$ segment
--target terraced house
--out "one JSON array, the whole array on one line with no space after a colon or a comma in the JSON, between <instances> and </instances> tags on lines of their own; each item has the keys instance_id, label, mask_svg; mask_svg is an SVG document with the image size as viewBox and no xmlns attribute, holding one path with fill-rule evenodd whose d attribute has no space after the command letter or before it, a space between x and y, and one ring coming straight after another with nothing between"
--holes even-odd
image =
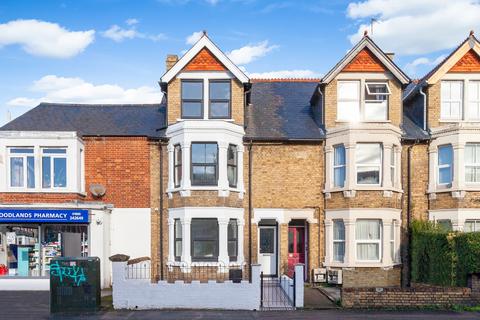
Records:
<instances>
[{"instance_id":1,"label":"terraced house","mask_svg":"<svg viewBox=\"0 0 480 320\"><path fill-rule=\"evenodd\" d=\"M152 262L152 279L183 279L194 267L241 268L243 278L251 277L248 266L259 263L264 276L292 275L295 264L305 264L305 280L318 281L324 269L329 271L332 280L347 286L395 286L408 283L408 224L413 219L428 219L465 231L480 231L479 190L480 172L480 45L472 33L450 56L421 80L413 81L395 64L393 54L385 53L366 35L320 79L250 79L205 35L180 58L170 54L166 60L166 71L159 81L163 99L154 105L90 105L42 104L2 127L0 134L0 264L7 264L8 272L0 281L27 275L37 285L49 272L49 257L63 255L97 255L102 259L103 285L110 285L110 265L106 257L115 254L126 254L132 257L149 256ZM65 214L60 218L34 219L28 215L35 214ZM27 253L27 263L21 255L21 251Z\"/></svg>"}]
</instances>

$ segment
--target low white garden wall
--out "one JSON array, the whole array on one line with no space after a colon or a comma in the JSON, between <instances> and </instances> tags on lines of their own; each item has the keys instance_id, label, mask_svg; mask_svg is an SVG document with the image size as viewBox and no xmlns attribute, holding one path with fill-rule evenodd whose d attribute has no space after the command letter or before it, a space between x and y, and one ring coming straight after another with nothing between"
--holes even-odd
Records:
<instances>
[{"instance_id":1,"label":"low white garden wall","mask_svg":"<svg viewBox=\"0 0 480 320\"><path fill-rule=\"evenodd\" d=\"M10 278L7 276L3 277L0 277L0 291L46 291L50 290L50 282L49 278Z\"/></svg>"},{"instance_id":2,"label":"low white garden wall","mask_svg":"<svg viewBox=\"0 0 480 320\"><path fill-rule=\"evenodd\" d=\"M296 264L295 267L295 279L296 277L295 286L296 286L294 295L294 280L286 275L282 275L280 281L281 286L283 290L287 295L291 301L293 301L296 308L304 308L304 264Z\"/></svg>"},{"instance_id":3,"label":"low white garden wall","mask_svg":"<svg viewBox=\"0 0 480 320\"><path fill-rule=\"evenodd\" d=\"M260 306L260 265L252 265L252 283L245 281L238 283L227 281L223 283L218 283L212 280L205 284L195 280L188 284L180 280L173 283L168 283L164 280L154 284L148 279L127 279L126 272L126 262L113 262L113 305L115 309L170 309L174 308L189 309L222 309L245 310L258 310Z\"/></svg>"}]
</instances>

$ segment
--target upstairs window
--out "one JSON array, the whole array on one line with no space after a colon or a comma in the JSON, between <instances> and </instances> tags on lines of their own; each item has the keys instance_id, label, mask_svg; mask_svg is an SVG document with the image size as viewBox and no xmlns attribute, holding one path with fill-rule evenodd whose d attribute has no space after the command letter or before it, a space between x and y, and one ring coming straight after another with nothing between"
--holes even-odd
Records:
<instances>
[{"instance_id":1,"label":"upstairs window","mask_svg":"<svg viewBox=\"0 0 480 320\"><path fill-rule=\"evenodd\" d=\"M351 121L358 120L360 116L360 81L338 81L337 98L337 120L342 121Z\"/></svg>"},{"instance_id":2,"label":"upstairs window","mask_svg":"<svg viewBox=\"0 0 480 320\"><path fill-rule=\"evenodd\" d=\"M475 120L480 120L480 81L469 81L468 84L468 102L466 115L468 119Z\"/></svg>"},{"instance_id":3,"label":"upstairs window","mask_svg":"<svg viewBox=\"0 0 480 320\"><path fill-rule=\"evenodd\" d=\"M359 143L356 147L356 162L357 184L364 185L380 185L381 168L382 160L382 151L381 144L377 143Z\"/></svg>"},{"instance_id":4,"label":"upstairs window","mask_svg":"<svg viewBox=\"0 0 480 320\"><path fill-rule=\"evenodd\" d=\"M365 109L364 116L365 120L382 121L386 121L388 118L388 95L390 95L390 89L387 83L379 83L367 82L365 85Z\"/></svg>"},{"instance_id":5,"label":"upstairs window","mask_svg":"<svg viewBox=\"0 0 480 320\"><path fill-rule=\"evenodd\" d=\"M231 119L231 84L229 80L209 80L209 118L216 119Z\"/></svg>"},{"instance_id":6,"label":"upstairs window","mask_svg":"<svg viewBox=\"0 0 480 320\"><path fill-rule=\"evenodd\" d=\"M65 188L67 185L67 156L65 148L50 148L42 150L42 188Z\"/></svg>"},{"instance_id":7,"label":"upstairs window","mask_svg":"<svg viewBox=\"0 0 480 320\"><path fill-rule=\"evenodd\" d=\"M174 183L175 187L180 187L182 178L182 153L181 146L178 144L174 146Z\"/></svg>"},{"instance_id":8,"label":"upstairs window","mask_svg":"<svg viewBox=\"0 0 480 320\"><path fill-rule=\"evenodd\" d=\"M10 179L10 187L19 188L35 188L35 167L34 152L33 148L9 148Z\"/></svg>"},{"instance_id":9,"label":"upstairs window","mask_svg":"<svg viewBox=\"0 0 480 320\"><path fill-rule=\"evenodd\" d=\"M465 147L465 181L468 183L480 183L480 143L467 143Z\"/></svg>"},{"instance_id":10,"label":"upstairs window","mask_svg":"<svg viewBox=\"0 0 480 320\"><path fill-rule=\"evenodd\" d=\"M462 119L463 101L463 81L441 81L441 119L446 120L458 120Z\"/></svg>"},{"instance_id":11,"label":"upstairs window","mask_svg":"<svg viewBox=\"0 0 480 320\"><path fill-rule=\"evenodd\" d=\"M218 148L216 143L192 143L191 151L192 153L191 157L192 161L192 185L201 186L206 186L217 185L218 177L217 178L218 155Z\"/></svg>"},{"instance_id":12,"label":"upstairs window","mask_svg":"<svg viewBox=\"0 0 480 320\"><path fill-rule=\"evenodd\" d=\"M185 119L199 119L203 118L203 80L182 80L181 85L181 117Z\"/></svg>"},{"instance_id":13,"label":"upstairs window","mask_svg":"<svg viewBox=\"0 0 480 320\"><path fill-rule=\"evenodd\" d=\"M227 173L229 184L230 187L235 188L237 185L237 146L233 145L229 145L227 152Z\"/></svg>"},{"instance_id":14,"label":"upstairs window","mask_svg":"<svg viewBox=\"0 0 480 320\"><path fill-rule=\"evenodd\" d=\"M342 145L338 145L334 146L334 164L333 168L334 172L334 187L343 188L345 183L346 171L345 173L346 167L345 148L343 144Z\"/></svg>"},{"instance_id":15,"label":"upstairs window","mask_svg":"<svg viewBox=\"0 0 480 320\"><path fill-rule=\"evenodd\" d=\"M451 145L444 145L438 147L438 184L443 185L447 185L452 182L453 174L453 149Z\"/></svg>"}]
</instances>

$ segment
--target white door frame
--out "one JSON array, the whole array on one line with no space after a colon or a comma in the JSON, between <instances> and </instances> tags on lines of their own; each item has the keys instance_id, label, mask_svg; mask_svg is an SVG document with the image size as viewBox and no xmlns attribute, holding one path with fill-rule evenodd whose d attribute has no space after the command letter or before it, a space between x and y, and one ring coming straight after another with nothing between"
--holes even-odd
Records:
<instances>
[{"instance_id":1,"label":"white door frame","mask_svg":"<svg viewBox=\"0 0 480 320\"><path fill-rule=\"evenodd\" d=\"M275 274L268 274L265 276L278 277L279 270L279 262L278 264L279 258L278 233L278 225L259 225L258 228L257 251L258 259L256 260L260 260L260 255L265 255L260 253L260 229L273 229L274 231L274 252L273 254L275 257L274 261L275 265ZM263 271L263 265L262 267L261 271L262 269Z\"/></svg>"}]
</instances>

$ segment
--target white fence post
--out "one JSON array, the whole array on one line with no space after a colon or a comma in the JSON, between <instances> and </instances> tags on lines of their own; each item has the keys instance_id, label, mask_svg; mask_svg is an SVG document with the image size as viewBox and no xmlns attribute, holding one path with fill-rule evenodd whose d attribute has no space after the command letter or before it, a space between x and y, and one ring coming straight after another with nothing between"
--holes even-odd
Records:
<instances>
[{"instance_id":1,"label":"white fence post","mask_svg":"<svg viewBox=\"0 0 480 320\"><path fill-rule=\"evenodd\" d=\"M302 264L296 264L295 267L295 299L294 303L295 307L299 308L303 308L304 306L304 265Z\"/></svg>"},{"instance_id":2,"label":"white fence post","mask_svg":"<svg viewBox=\"0 0 480 320\"><path fill-rule=\"evenodd\" d=\"M120 309L127 308L128 304L127 299L123 298L126 278L126 272L127 262L112 262L112 294L113 304L115 309Z\"/></svg>"}]
</instances>

